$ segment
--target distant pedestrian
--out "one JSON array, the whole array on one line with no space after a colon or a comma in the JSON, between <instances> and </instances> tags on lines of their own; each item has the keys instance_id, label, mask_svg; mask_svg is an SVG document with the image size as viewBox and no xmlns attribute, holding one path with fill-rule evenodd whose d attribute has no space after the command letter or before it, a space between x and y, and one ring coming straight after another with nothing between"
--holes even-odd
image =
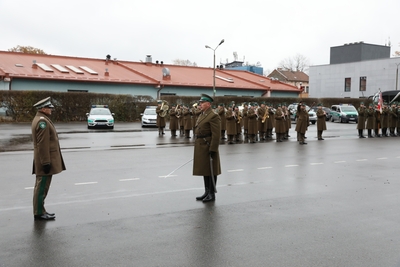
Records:
<instances>
[{"instance_id":1,"label":"distant pedestrian","mask_svg":"<svg viewBox=\"0 0 400 267\"><path fill-rule=\"evenodd\" d=\"M364 134L363 136L363 131L366 127L367 113L367 109L362 101L360 104L360 106L357 111L358 111L358 121L357 126L359 138L365 138Z\"/></svg>"},{"instance_id":2,"label":"distant pedestrian","mask_svg":"<svg viewBox=\"0 0 400 267\"><path fill-rule=\"evenodd\" d=\"M35 220L51 220L55 219L55 214L47 212L44 206L44 202L49 190L52 179L52 176L66 170L59 143L58 135L54 126L49 117L51 115L53 107L49 97L37 102L34 106L38 110L32 122L32 136L34 148L34 157L32 174L36 174L36 180L33 197L33 211Z\"/></svg>"},{"instance_id":3,"label":"distant pedestrian","mask_svg":"<svg viewBox=\"0 0 400 267\"><path fill-rule=\"evenodd\" d=\"M323 131L327 129L326 126L326 113L322 108L322 104L320 103L316 106L318 107L317 110L316 114L317 116L317 130L318 140L324 140L322 137L322 135Z\"/></svg>"}]
</instances>

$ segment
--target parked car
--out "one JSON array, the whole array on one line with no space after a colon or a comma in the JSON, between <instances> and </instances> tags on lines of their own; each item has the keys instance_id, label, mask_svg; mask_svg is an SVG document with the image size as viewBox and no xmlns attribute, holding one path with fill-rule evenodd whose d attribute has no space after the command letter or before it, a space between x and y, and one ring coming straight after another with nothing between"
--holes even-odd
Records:
<instances>
[{"instance_id":1,"label":"parked car","mask_svg":"<svg viewBox=\"0 0 400 267\"><path fill-rule=\"evenodd\" d=\"M291 120L296 122L297 121L297 117L296 116L298 103L293 103L288 106L288 108L291 112ZM310 107L306 105L306 110L308 110L309 117L310 123L315 124L317 120L317 117L315 111L310 108Z\"/></svg>"},{"instance_id":2,"label":"parked car","mask_svg":"<svg viewBox=\"0 0 400 267\"><path fill-rule=\"evenodd\" d=\"M355 107L350 104L341 104L337 105L332 105L331 108L331 122L337 121L342 123L344 122L348 123L351 121L357 123L358 123L358 113Z\"/></svg>"},{"instance_id":3,"label":"parked car","mask_svg":"<svg viewBox=\"0 0 400 267\"><path fill-rule=\"evenodd\" d=\"M331 109L326 107L322 107L323 111L324 110L326 114L326 121L329 121L331 118ZM313 106L311 109L315 112L317 112L318 107L317 106Z\"/></svg>"},{"instance_id":4,"label":"parked car","mask_svg":"<svg viewBox=\"0 0 400 267\"><path fill-rule=\"evenodd\" d=\"M87 125L88 129L97 127L100 128L108 128L113 129L114 127L114 117L112 116L116 115L110 111L108 107L108 105L92 105L92 107L89 113L86 113L87 119Z\"/></svg>"},{"instance_id":5,"label":"parked car","mask_svg":"<svg viewBox=\"0 0 400 267\"><path fill-rule=\"evenodd\" d=\"M144 127L148 127L153 126L151 127L156 127L157 116L156 111L157 106L146 106L146 108L144 112L139 115L143 116L141 118L141 126Z\"/></svg>"}]
</instances>

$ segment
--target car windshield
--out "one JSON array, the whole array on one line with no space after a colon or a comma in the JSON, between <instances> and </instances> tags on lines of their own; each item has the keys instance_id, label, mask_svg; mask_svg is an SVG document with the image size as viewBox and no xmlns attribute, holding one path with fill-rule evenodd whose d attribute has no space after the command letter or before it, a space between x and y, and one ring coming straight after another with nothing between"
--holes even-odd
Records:
<instances>
[{"instance_id":1,"label":"car windshield","mask_svg":"<svg viewBox=\"0 0 400 267\"><path fill-rule=\"evenodd\" d=\"M156 110L154 109L146 109L144 113L146 115L156 115Z\"/></svg>"},{"instance_id":2,"label":"car windshield","mask_svg":"<svg viewBox=\"0 0 400 267\"><path fill-rule=\"evenodd\" d=\"M357 110L353 107L341 107L342 112L354 112Z\"/></svg>"},{"instance_id":3,"label":"car windshield","mask_svg":"<svg viewBox=\"0 0 400 267\"><path fill-rule=\"evenodd\" d=\"M94 108L96 109L92 109L90 113L92 115L111 115L111 113L109 109L99 108Z\"/></svg>"}]
</instances>

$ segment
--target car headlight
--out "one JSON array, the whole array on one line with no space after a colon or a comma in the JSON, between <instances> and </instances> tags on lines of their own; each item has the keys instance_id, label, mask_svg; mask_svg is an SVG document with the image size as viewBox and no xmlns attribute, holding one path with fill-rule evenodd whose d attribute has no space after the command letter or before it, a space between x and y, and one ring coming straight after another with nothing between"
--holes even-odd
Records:
<instances>
[{"instance_id":1,"label":"car headlight","mask_svg":"<svg viewBox=\"0 0 400 267\"><path fill-rule=\"evenodd\" d=\"M88 123L93 123L94 121L94 119L90 118L88 118Z\"/></svg>"}]
</instances>

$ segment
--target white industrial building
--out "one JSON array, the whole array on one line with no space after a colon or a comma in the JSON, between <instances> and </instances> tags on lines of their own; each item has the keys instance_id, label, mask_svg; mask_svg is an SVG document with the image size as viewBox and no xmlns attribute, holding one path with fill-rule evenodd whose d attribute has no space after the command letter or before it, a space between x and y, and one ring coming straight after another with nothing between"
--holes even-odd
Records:
<instances>
[{"instance_id":1,"label":"white industrial building","mask_svg":"<svg viewBox=\"0 0 400 267\"><path fill-rule=\"evenodd\" d=\"M378 91L399 90L399 77L400 57L390 58L390 46L384 46L368 44L361 42L356 43L352 43L337 47L331 47L330 64L326 65L311 66L309 73L309 96L317 98L335 97L342 98L364 98L373 95Z\"/></svg>"}]
</instances>

